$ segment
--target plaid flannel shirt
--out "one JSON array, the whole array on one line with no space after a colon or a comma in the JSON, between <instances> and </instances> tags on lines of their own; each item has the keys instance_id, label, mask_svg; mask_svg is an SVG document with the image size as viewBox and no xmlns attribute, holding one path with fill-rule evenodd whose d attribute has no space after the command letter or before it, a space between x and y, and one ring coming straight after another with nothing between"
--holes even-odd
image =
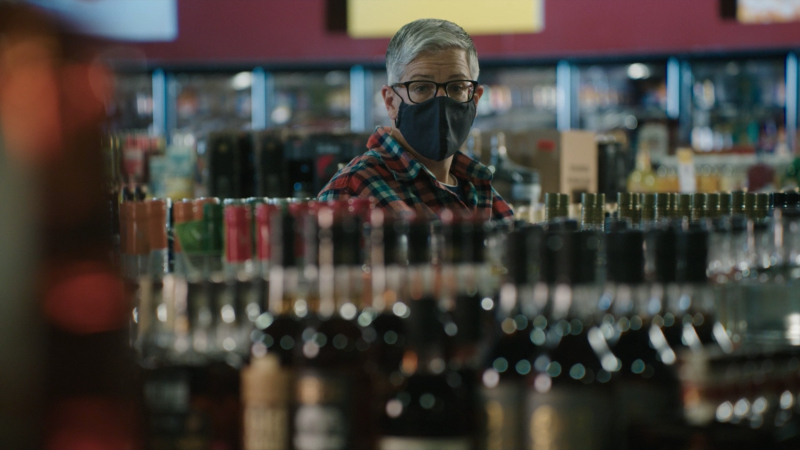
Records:
<instances>
[{"instance_id":1,"label":"plaid flannel shirt","mask_svg":"<svg viewBox=\"0 0 800 450\"><path fill-rule=\"evenodd\" d=\"M379 127L368 141L366 153L354 159L334 176L318 195L319 200L324 201L354 197L375 198L381 206L400 212L412 211L419 215L431 217L443 208L469 210L486 220L490 219L507 222L513 221L513 211L491 186L492 174L487 167L460 152L455 155L449 172L459 180L459 186L467 185L462 200L439 181L426 167L407 152L390 134L388 128Z\"/></svg>"}]
</instances>

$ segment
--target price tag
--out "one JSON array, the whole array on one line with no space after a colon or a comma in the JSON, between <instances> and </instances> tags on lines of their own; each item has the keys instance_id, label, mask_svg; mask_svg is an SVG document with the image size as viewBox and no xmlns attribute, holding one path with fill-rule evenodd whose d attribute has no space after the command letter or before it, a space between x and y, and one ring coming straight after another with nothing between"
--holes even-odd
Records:
<instances>
[{"instance_id":1,"label":"price tag","mask_svg":"<svg viewBox=\"0 0 800 450\"><path fill-rule=\"evenodd\" d=\"M695 168L693 160L693 153L691 149L687 148L680 148L677 150L678 170L678 175L680 190L683 193L694 193L697 189L696 183Z\"/></svg>"}]
</instances>

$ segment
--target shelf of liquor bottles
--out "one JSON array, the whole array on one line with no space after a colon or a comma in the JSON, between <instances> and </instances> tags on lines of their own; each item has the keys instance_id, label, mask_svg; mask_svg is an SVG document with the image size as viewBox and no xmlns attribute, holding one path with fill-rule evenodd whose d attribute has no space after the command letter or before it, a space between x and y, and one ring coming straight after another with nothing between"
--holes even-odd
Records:
<instances>
[{"instance_id":1,"label":"shelf of liquor bottles","mask_svg":"<svg viewBox=\"0 0 800 450\"><path fill-rule=\"evenodd\" d=\"M120 206L121 265L132 297L130 341L138 356L148 448L345 449L424 449L798 448L800 411L800 307L793 288L799 266L797 232L800 222L800 193L787 191L774 193L620 194L610 208L601 194L584 194L576 208L566 194L548 193L545 197L547 220L541 224L495 223L447 210L432 218L384 210L364 198L328 203L271 198L125 201Z\"/></svg>"},{"instance_id":2,"label":"shelf of liquor bottles","mask_svg":"<svg viewBox=\"0 0 800 450\"><path fill-rule=\"evenodd\" d=\"M600 132L617 132L621 141L637 150L640 140L649 140L654 159L673 153L676 147L691 147L700 152L793 153L797 123L797 59L795 53L770 53L754 55L696 55L607 60L575 59L556 61L485 61L479 79L486 89L484 99L479 105L475 126L481 130L584 129ZM386 79L385 69L372 65L339 65L327 70L295 70L254 68L225 72L157 71L120 74L112 120L114 130L153 130L161 133L190 132L201 137L210 131L288 126L327 130L367 131L388 123L381 92Z\"/></svg>"}]
</instances>

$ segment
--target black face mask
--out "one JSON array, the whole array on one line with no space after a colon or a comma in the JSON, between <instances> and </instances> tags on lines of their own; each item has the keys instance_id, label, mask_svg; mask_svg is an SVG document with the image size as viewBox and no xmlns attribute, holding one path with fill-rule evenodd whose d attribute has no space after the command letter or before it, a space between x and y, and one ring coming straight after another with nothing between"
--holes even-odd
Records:
<instances>
[{"instance_id":1,"label":"black face mask","mask_svg":"<svg viewBox=\"0 0 800 450\"><path fill-rule=\"evenodd\" d=\"M445 96L439 96L418 104L401 103L395 124L411 147L420 155L430 160L441 161L454 155L466 140L476 115L476 105L474 101L462 103Z\"/></svg>"}]
</instances>

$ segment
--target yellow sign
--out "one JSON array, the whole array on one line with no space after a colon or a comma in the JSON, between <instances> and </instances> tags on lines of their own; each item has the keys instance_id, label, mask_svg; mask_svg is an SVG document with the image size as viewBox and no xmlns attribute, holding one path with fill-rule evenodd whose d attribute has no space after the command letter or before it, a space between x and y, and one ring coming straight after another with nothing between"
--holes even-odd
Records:
<instances>
[{"instance_id":1,"label":"yellow sign","mask_svg":"<svg viewBox=\"0 0 800 450\"><path fill-rule=\"evenodd\" d=\"M537 33L544 29L544 0L348 0L347 6L348 24L348 34L355 38L372 38L391 37L405 24L421 18L435 18L449 20L459 25L472 35L527 33Z\"/></svg>"}]
</instances>

